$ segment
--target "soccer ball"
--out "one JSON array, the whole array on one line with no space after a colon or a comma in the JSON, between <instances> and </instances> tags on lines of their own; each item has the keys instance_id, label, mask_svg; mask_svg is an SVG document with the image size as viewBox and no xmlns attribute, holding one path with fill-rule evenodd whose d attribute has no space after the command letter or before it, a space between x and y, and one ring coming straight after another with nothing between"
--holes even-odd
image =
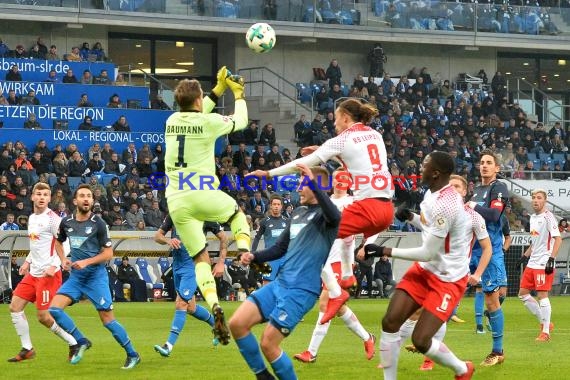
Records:
<instances>
[{"instance_id":1,"label":"soccer ball","mask_svg":"<svg viewBox=\"0 0 570 380\"><path fill-rule=\"evenodd\" d=\"M257 53L265 53L270 51L275 46L276 40L276 35L274 30L269 24L265 23L256 23L249 28L246 34L246 43L250 49Z\"/></svg>"}]
</instances>

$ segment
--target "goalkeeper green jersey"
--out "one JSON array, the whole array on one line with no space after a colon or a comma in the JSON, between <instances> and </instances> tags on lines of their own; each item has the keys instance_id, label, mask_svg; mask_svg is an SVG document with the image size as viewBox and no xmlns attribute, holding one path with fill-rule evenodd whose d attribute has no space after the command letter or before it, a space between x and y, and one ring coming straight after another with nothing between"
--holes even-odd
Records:
<instances>
[{"instance_id":1,"label":"goalkeeper green jersey","mask_svg":"<svg viewBox=\"0 0 570 380\"><path fill-rule=\"evenodd\" d=\"M203 104L204 112L177 112L171 115L166 121L165 136L166 147L165 160L165 171L169 181L166 190L166 197L175 198L192 191L201 190L216 190L220 184L216 175L215 160L215 143L217 138L235 131L243 129L247 126L248 118L245 100L237 100L235 104L235 114L231 116L224 116L214 113L210 113L216 104L208 97L204 97Z\"/></svg>"}]
</instances>

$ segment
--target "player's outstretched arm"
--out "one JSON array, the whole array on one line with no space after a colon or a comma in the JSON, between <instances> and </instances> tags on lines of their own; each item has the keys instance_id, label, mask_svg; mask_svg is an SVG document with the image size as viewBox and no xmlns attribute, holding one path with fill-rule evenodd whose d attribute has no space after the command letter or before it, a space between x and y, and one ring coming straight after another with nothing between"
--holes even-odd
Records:
<instances>
[{"instance_id":1,"label":"player's outstretched arm","mask_svg":"<svg viewBox=\"0 0 570 380\"><path fill-rule=\"evenodd\" d=\"M481 276L487 267L492 255L492 247L491 242L489 237L482 239L478 240L482 249L482 254L479 263L475 272L469 276L468 284L474 286L479 284L481 280Z\"/></svg>"},{"instance_id":2,"label":"player's outstretched arm","mask_svg":"<svg viewBox=\"0 0 570 380\"><path fill-rule=\"evenodd\" d=\"M439 252L443 252L444 248L444 238L439 237L431 234L428 234L426 239L423 242L422 246L413 248L392 248L382 247L381 252L375 254L385 255L384 256L400 258L405 260L426 262L432 260ZM369 251L368 246L366 246L364 250Z\"/></svg>"},{"instance_id":3,"label":"player's outstretched arm","mask_svg":"<svg viewBox=\"0 0 570 380\"><path fill-rule=\"evenodd\" d=\"M317 178L315 178L310 168L306 165L302 163L299 163L295 166L301 171L301 175L310 180L312 185L311 189L313 192L323 212L323 215L326 223L332 226L338 226L340 219L340 212L337 207L331 200L329 196L324 193L320 188L323 183L327 183L329 179L324 179L317 181Z\"/></svg>"}]
</instances>

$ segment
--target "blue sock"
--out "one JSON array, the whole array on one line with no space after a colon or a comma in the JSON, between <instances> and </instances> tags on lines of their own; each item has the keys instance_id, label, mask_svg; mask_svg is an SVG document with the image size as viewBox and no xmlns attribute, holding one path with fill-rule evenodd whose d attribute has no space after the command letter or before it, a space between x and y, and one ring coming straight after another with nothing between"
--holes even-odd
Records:
<instances>
[{"instance_id":1,"label":"blue sock","mask_svg":"<svg viewBox=\"0 0 570 380\"><path fill-rule=\"evenodd\" d=\"M502 353L503 351L503 343L504 321L504 316L503 312L501 308L500 308L490 313L490 321L492 328L493 348L493 352Z\"/></svg>"},{"instance_id":2,"label":"blue sock","mask_svg":"<svg viewBox=\"0 0 570 380\"><path fill-rule=\"evenodd\" d=\"M256 374L261 372L267 369L260 350L256 338L251 332L242 338L236 339L236 343L242 356L252 371Z\"/></svg>"},{"instance_id":3,"label":"blue sock","mask_svg":"<svg viewBox=\"0 0 570 380\"><path fill-rule=\"evenodd\" d=\"M499 302L501 306L506 298L505 296L499 296Z\"/></svg>"},{"instance_id":4,"label":"blue sock","mask_svg":"<svg viewBox=\"0 0 570 380\"><path fill-rule=\"evenodd\" d=\"M177 339L185 324L186 320L186 310L176 310L175 315L172 322L170 333L168 337L167 342L173 345L176 343Z\"/></svg>"},{"instance_id":5,"label":"blue sock","mask_svg":"<svg viewBox=\"0 0 570 380\"><path fill-rule=\"evenodd\" d=\"M484 298L484 293L482 292L476 292L475 295L475 301L474 305L475 309L475 317L476 325L479 326L483 325L483 320Z\"/></svg>"},{"instance_id":6,"label":"blue sock","mask_svg":"<svg viewBox=\"0 0 570 380\"><path fill-rule=\"evenodd\" d=\"M76 326L72 319L62 310L64 309L54 307L50 307L49 311L51 315L59 326L64 330L75 338L77 342L82 343L86 341L85 337L81 332Z\"/></svg>"},{"instance_id":7,"label":"blue sock","mask_svg":"<svg viewBox=\"0 0 570 380\"><path fill-rule=\"evenodd\" d=\"M126 351L128 356L135 356L136 352L133 347L126 331L122 325L118 321L114 320L109 323L104 325L112 334L115 339Z\"/></svg>"},{"instance_id":8,"label":"blue sock","mask_svg":"<svg viewBox=\"0 0 570 380\"><path fill-rule=\"evenodd\" d=\"M298 380L294 370L292 361L283 350L280 355L276 360L271 363L271 365L275 373L280 380Z\"/></svg>"},{"instance_id":9,"label":"blue sock","mask_svg":"<svg viewBox=\"0 0 570 380\"><path fill-rule=\"evenodd\" d=\"M191 314L193 317L201 321L203 321L207 323L212 327L214 326L214 318L210 312L205 308L200 305L196 305L196 308L193 314Z\"/></svg>"}]
</instances>

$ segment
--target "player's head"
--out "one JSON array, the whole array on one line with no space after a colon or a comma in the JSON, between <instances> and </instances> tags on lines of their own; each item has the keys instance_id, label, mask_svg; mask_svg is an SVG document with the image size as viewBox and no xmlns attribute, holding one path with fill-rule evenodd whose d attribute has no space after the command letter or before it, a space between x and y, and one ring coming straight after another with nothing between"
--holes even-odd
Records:
<instances>
[{"instance_id":1,"label":"player's head","mask_svg":"<svg viewBox=\"0 0 570 380\"><path fill-rule=\"evenodd\" d=\"M313 185L309 186L306 180L302 181L297 190L299 194L301 204L303 205L318 204L317 200L311 188ZM318 186L322 189L326 189L330 188L330 179L328 171L324 168L319 166L315 166L310 168L313 175Z\"/></svg>"},{"instance_id":2,"label":"player's head","mask_svg":"<svg viewBox=\"0 0 570 380\"><path fill-rule=\"evenodd\" d=\"M359 100L355 99L348 99L341 102L338 106L335 112L335 130L337 134L348 128L356 122L360 122L366 125L368 125L377 114L378 116L378 111L375 107L368 103L363 103Z\"/></svg>"},{"instance_id":3,"label":"player's head","mask_svg":"<svg viewBox=\"0 0 570 380\"><path fill-rule=\"evenodd\" d=\"M76 207L79 214L87 214L91 211L94 201L93 196L93 192L88 184L80 184L76 189L74 193L73 202Z\"/></svg>"},{"instance_id":4,"label":"player's head","mask_svg":"<svg viewBox=\"0 0 570 380\"><path fill-rule=\"evenodd\" d=\"M34 185L32 192L31 199L33 203L34 208L34 212L38 212L40 213L44 211L48 206L48 205L51 200L51 189L48 183L39 182Z\"/></svg>"},{"instance_id":5,"label":"player's head","mask_svg":"<svg viewBox=\"0 0 570 380\"><path fill-rule=\"evenodd\" d=\"M338 196L347 194L349 189L352 184L352 178L347 170L343 167L339 167L333 172L332 177L332 185L334 194Z\"/></svg>"},{"instance_id":6,"label":"player's head","mask_svg":"<svg viewBox=\"0 0 570 380\"><path fill-rule=\"evenodd\" d=\"M468 184L465 178L461 176L455 174L450 176L450 185L455 188L456 191L464 198L466 197Z\"/></svg>"},{"instance_id":7,"label":"player's head","mask_svg":"<svg viewBox=\"0 0 570 380\"><path fill-rule=\"evenodd\" d=\"M496 178L497 174L500 170L500 164L499 160L496 155L492 150L488 149L484 149L480 155L480 174L482 179L484 183L488 183Z\"/></svg>"},{"instance_id":8,"label":"player's head","mask_svg":"<svg viewBox=\"0 0 570 380\"><path fill-rule=\"evenodd\" d=\"M422 163L421 172L421 178L422 184L438 189L449 183L450 175L454 172L455 166L454 161L448 153L440 151L434 151L427 156Z\"/></svg>"},{"instance_id":9,"label":"player's head","mask_svg":"<svg viewBox=\"0 0 570 380\"><path fill-rule=\"evenodd\" d=\"M280 216L283 208L283 202L281 196L277 194L273 194L270 198L270 211L273 216Z\"/></svg>"},{"instance_id":10,"label":"player's head","mask_svg":"<svg viewBox=\"0 0 570 380\"><path fill-rule=\"evenodd\" d=\"M531 192L531 202L533 210L537 213L538 213L542 212L546 204L547 196L547 194L546 190L542 189L536 189Z\"/></svg>"},{"instance_id":11,"label":"player's head","mask_svg":"<svg viewBox=\"0 0 570 380\"><path fill-rule=\"evenodd\" d=\"M200 111L202 110L202 101L203 93L199 81L192 79L182 79L176 87L174 93L174 97L176 102L179 106L182 112L193 110Z\"/></svg>"}]
</instances>

